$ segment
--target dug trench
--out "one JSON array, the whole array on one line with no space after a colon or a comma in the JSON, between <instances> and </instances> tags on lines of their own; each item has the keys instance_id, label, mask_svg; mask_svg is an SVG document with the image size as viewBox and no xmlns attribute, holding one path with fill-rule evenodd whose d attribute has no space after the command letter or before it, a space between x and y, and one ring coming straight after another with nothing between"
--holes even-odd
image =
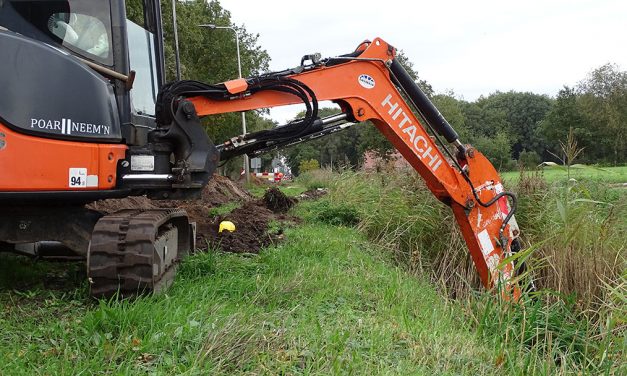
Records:
<instances>
[{"instance_id":1,"label":"dug trench","mask_svg":"<svg viewBox=\"0 0 627 376\"><path fill-rule=\"evenodd\" d=\"M257 253L266 246L274 244L283 238L283 227L298 222L297 218L286 213L296 203L296 199L288 197L276 187L268 188L262 198L257 199L244 189L232 181L225 177L215 175L207 186L203 190L200 198L187 201L153 201L143 197L132 197L99 201L90 205L90 208L106 213L111 213L126 208L152 209L157 208L180 208L186 211L191 221L196 222L197 235L196 240L197 251L204 251L210 249L236 253ZM225 231L219 233L219 226L222 221L231 221L235 226L235 232ZM225 205L232 205L233 202L239 207L225 214L216 214L217 209Z\"/></svg>"}]
</instances>

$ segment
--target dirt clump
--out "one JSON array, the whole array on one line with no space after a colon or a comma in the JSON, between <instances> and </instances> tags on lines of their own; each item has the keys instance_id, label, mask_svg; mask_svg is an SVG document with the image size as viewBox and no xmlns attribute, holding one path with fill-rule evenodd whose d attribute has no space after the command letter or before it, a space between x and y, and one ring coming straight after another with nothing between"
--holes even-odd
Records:
<instances>
[{"instance_id":1,"label":"dirt clump","mask_svg":"<svg viewBox=\"0 0 627 376\"><path fill-rule=\"evenodd\" d=\"M268 189L267 189L262 199L262 201L266 208L270 209L273 213L284 213L288 211L297 201L291 198L290 198L277 188L273 187Z\"/></svg>"}]
</instances>

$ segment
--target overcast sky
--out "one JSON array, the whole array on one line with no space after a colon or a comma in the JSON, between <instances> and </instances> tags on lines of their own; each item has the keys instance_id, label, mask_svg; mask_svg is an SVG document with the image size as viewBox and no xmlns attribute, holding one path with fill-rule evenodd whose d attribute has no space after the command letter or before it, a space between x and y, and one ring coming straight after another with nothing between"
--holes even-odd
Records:
<instances>
[{"instance_id":1,"label":"overcast sky","mask_svg":"<svg viewBox=\"0 0 627 376\"><path fill-rule=\"evenodd\" d=\"M574 85L591 70L608 62L617 63L623 70L627 69L627 0L552 0L500 1L486 0L464 1L443 0L423 1L319 0L315 1L281 0L220 0L222 6L231 12L233 23L245 26L248 32L261 34L258 43L270 53L272 71L299 65L302 55L318 51L325 57L351 52L363 40L378 37L403 50L423 79L427 80L437 92L453 90L457 96L469 100L498 91L530 91L554 96L563 85ZM272 110L272 117L280 122L293 117L297 109Z\"/></svg>"}]
</instances>

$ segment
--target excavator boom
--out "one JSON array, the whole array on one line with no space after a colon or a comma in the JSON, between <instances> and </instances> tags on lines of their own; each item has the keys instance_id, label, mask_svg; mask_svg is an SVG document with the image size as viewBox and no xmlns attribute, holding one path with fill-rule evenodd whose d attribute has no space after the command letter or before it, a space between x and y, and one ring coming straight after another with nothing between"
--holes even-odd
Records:
<instances>
[{"instance_id":1,"label":"excavator boom","mask_svg":"<svg viewBox=\"0 0 627 376\"><path fill-rule=\"evenodd\" d=\"M261 150L269 150L332 133L342 128L341 122L358 122L371 121L424 179L428 188L438 199L451 207L468 247L484 286L504 285L516 298L519 294L518 288L508 285L514 273L513 262L504 262L505 258L519 247L519 230L514 217L515 197L504 190L500 177L491 163L477 150L460 142L457 134L395 58L396 50L378 37L375 41L362 43L355 52L343 56L321 60L315 55L307 55L303 60L312 59L312 64L285 71L266 74L261 76L234 80L215 85L207 85L192 81L181 81L165 86L159 96L157 122L163 126L176 121L178 109L192 106L199 117L217 114L304 103L307 109L305 118L282 127L243 135L234 138L217 147L223 158L245 153L252 155ZM317 118L318 102L322 100L331 100L340 106L342 113L329 119ZM449 151L442 138L455 147L456 153ZM425 125L432 130L433 136L428 135Z\"/></svg>"}]
</instances>

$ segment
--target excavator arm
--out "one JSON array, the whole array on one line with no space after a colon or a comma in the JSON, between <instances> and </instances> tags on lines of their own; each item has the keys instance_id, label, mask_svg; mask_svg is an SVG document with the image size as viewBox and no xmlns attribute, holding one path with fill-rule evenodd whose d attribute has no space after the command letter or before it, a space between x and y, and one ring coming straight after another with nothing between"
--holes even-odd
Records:
<instances>
[{"instance_id":1,"label":"excavator arm","mask_svg":"<svg viewBox=\"0 0 627 376\"><path fill-rule=\"evenodd\" d=\"M519 249L519 230L514 217L515 197L504 190L500 177L491 163L477 150L460 142L457 134L395 58L396 50L383 40L378 38L371 42L363 42L354 53L323 60L317 55L304 56L301 67L251 78L239 79L215 85L208 85L193 81L178 81L163 88L158 101L158 122L162 128L171 127L181 115L182 110L186 111L188 118L303 103L307 110L304 118L284 126L235 137L216 147L223 160L243 153L251 155L334 133L356 122L371 121L423 178L429 190L441 201L451 207L483 284L488 288L502 286L516 299L521 292L510 283L515 272L513 262L503 262L507 256ZM329 100L338 104L343 112L325 119L317 118L318 101ZM442 138L454 147L455 152L451 152ZM433 136L429 135L425 126L431 129Z\"/></svg>"}]
</instances>

